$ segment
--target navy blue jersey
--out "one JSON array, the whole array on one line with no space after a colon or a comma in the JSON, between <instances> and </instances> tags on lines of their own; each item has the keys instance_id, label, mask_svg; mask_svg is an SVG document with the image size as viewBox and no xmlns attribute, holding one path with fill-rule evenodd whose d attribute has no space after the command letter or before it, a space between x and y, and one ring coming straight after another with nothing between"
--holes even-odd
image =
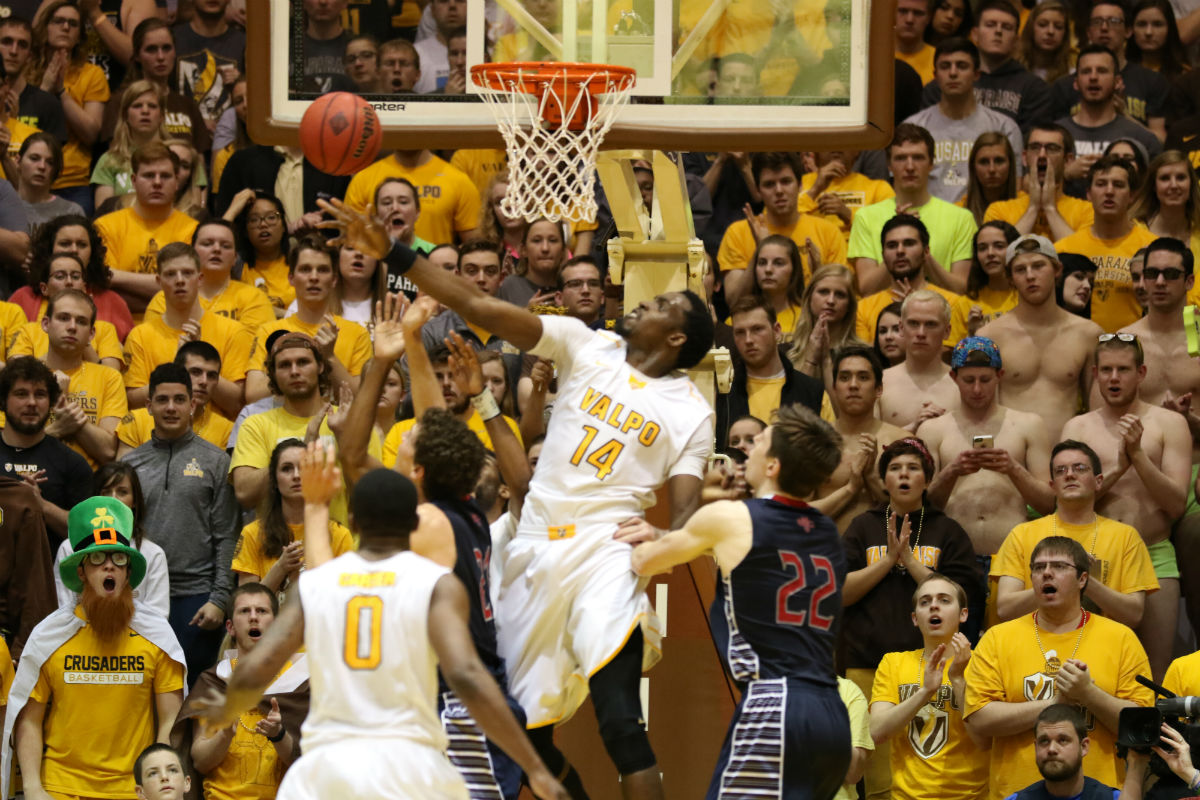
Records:
<instances>
[{"instance_id":1,"label":"navy blue jersey","mask_svg":"<svg viewBox=\"0 0 1200 800\"><path fill-rule=\"evenodd\" d=\"M472 500L459 501L433 501L433 505L445 514L453 529L457 557L453 571L466 588L470 604L469 629L479 658L502 688L507 686L503 661L498 653L495 622L490 597L488 578L491 555L491 539L489 525L484 514Z\"/></svg>"},{"instance_id":2,"label":"navy blue jersey","mask_svg":"<svg viewBox=\"0 0 1200 800\"><path fill-rule=\"evenodd\" d=\"M835 688L834 647L842 609L841 592L846 573L846 560L838 531L831 520L803 502L777 497L744 501L752 520L752 546L744 559L728 575L722 571L709 617L715 641L736 681L743 683L758 679L796 678Z\"/></svg>"}]
</instances>

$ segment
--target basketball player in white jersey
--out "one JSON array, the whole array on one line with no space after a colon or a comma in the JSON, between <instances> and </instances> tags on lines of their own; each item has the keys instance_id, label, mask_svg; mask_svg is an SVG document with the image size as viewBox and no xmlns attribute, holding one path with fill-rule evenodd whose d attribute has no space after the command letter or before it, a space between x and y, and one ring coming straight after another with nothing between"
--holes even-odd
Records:
<instances>
[{"instance_id":1,"label":"basketball player in white jersey","mask_svg":"<svg viewBox=\"0 0 1200 800\"><path fill-rule=\"evenodd\" d=\"M553 744L553 726L569 718L591 690L604 744L619 773L625 798L662 798L661 780L643 723L639 691L642 669L657 660L656 629L647 623L650 647L643 647L643 623L654 622L643 581L629 570L630 542L615 540L618 525L640 517L654 501L656 488L667 483L674 529L682 526L698 504L703 473L713 436L713 410L682 370L697 365L712 345L713 322L704 300L690 292L670 292L643 303L617 322L613 332L590 330L575 318L540 316L488 295L437 267L388 235L369 207L363 216L335 201L320 206L334 218L323 226L339 230L333 245L347 245L387 261L391 274L406 274L417 286L467 320L525 351L556 362L558 395L516 534L494 558L503 558L495 605L500 650L508 667L510 693L525 707L532 740L550 768L574 785L577 779Z\"/></svg>"},{"instance_id":2,"label":"basketball player in white jersey","mask_svg":"<svg viewBox=\"0 0 1200 800\"><path fill-rule=\"evenodd\" d=\"M568 800L569 796L546 768L505 703L504 697L477 657L467 624L468 601L461 583L449 570L409 551L409 538L418 526L416 490L409 480L390 470L372 470L357 482L351 496L351 524L360 539L359 549L301 574L297 597L291 598L256 649L236 665L224 696L214 689L202 713L211 728L228 727L256 702L290 656L301 646L307 647L312 698L301 741L303 755L288 769L277 795L280 800L325 800L336 798L436 800L469 798L465 783L444 753L447 744L436 706L437 668L489 738L520 763L535 794L542 799ZM329 468L323 481L306 481L306 505L325 504L341 484L340 474Z\"/></svg>"}]
</instances>

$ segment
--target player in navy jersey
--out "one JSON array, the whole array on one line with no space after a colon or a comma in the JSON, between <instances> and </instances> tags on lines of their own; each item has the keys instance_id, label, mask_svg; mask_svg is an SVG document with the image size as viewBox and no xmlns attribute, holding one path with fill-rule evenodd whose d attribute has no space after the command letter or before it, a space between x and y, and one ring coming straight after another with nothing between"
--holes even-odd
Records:
<instances>
[{"instance_id":1,"label":"player in navy jersey","mask_svg":"<svg viewBox=\"0 0 1200 800\"><path fill-rule=\"evenodd\" d=\"M637 546L632 553L633 568L640 576L662 573L707 553L715 558L720 574L710 619L714 637L728 669L743 691L708 792L709 800L748 796L757 792L787 800L826 800L834 796L846 775L852 752L848 717L837 690L834 653L846 564L838 531L831 520L801 500L825 482L840 461L841 436L809 410L799 406L783 406L772 425L757 435L746 465L746 479L757 497L744 501L719 501L697 511L683 528Z\"/></svg>"}]
</instances>

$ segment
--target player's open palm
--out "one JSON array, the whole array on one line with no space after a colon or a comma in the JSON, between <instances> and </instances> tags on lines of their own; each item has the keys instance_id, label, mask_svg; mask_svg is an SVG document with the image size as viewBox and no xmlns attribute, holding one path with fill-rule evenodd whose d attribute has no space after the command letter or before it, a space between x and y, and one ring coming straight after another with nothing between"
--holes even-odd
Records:
<instances>
[{"instance_id":1,"label":"player's open palm","mask_svg":"<svg viewBox=\"0 0 1200 800\"><path fill-rule=\"evenodd\" d=\"M472 347L467 344L457 332L452 332L444 341L450 351L449 365L452 372L457 389L462 397L473 397L483 392L484 386L483 374L477 357Z\"/></svg>"},{"instance_id":2,"label":"player's open palm","mask_svg":"<svg viewBox=\"0 0 1200 800\"><path fill-rule=\"evenodd\" d=\"M428 295L421 295L410 304L402 316L401 324L404 334L411 336L417 335L423 326L438 312L439 304L434 298Z\"/></svg>"},{"instance_id":3,"label":"player's open palm","mask_svg":"<svg viewBox=\"0 0 1200 800\"><path fill-rule=\"evenodd\" d=\"M315 441L309 444L307 451L302 457L300 465L301 481L301 492L306 504L327 505L342 486L341 471L337 463L337 458L332 444Z\"/></svg>"},{"instance_id":4,"label":"player's open palm","mask_svg":"<svg viewBox=\"0 0 1200 800\"><path fill-rule=\"evenodd\" d=\"M337 236L328 243L333 247L348 246L379 259L385 258L391 248L392 242L382 223L377 220L374 204L368 204L365 213L360 213L348 207L339 198L333 198L330 202L322 199L316 201L319 207L333 218L319 223L318 228L337 230Z\"/></svg>"}]
</instances>

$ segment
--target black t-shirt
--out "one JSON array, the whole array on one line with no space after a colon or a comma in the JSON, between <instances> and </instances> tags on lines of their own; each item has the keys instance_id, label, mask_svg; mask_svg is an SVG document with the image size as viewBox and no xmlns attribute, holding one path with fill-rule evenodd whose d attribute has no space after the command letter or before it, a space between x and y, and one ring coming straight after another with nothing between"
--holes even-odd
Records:
<instances>
[{"instance_id":1,"label":"black t-shirt","mask_svg":"<svg viewBox=\"0 0 1200 800\"><path fill-rule=\"evenodd\" d=\"M1170 83L1162 75L1138 64L1130 62L1120 72L1124 86L1124 95L1126 102L1126 114L1144 125L1150 118L1166 116L1166 107L1171 95ZM1058 79L1051 87L1052 109L1054 118L1075 114L1079 100L1079 93L1074 87L1074 74L1069 74Z\"/></svg>"},{"instance_id":2,"label":"black t-shirt","mask_svg":"<svg viewBox=\"0 0 1200 800\"><path fill-rule=\"evenodd\" d=\"M29 448L14 448L0 439L0 471L17 479L44 469L46 480L39 486L43 498L66 511L92 495L93 473L86 460L80 455L52 436L47 435L37 444ZM56 533L50 533L52 539L62 539Z\"/></svg>"},{"instance_id":3,"label":"black t-shirt","mask_svg":"<svg viewBox=\"0 0 1200 800\"><path fill-rule=\"evenodd\" d=\"M61 102L51 94L28 83L19 95L19 119L24 123L51 134L61 143L65 143L68 136Z\"/></svg>"},{"instance_id":4,"label":"black t-shirt","mask_svg":"<svg viewBox=\"0 0 1200 800\"><path fill-rule=\"evenodd\" d=\"M346 75L344 58L346 47L352 35L344 30L342 34L332 39L320 40L307 35L303 36L303 76L297 76L293 72L290 76L293 87L297 90L304 92L326 93L332 91L356 91L356 87L352 80Z\"/></svg>"},{"instance_id":5,"label":"black t-shirt","mask_svg":"<svg viewBox=\"0 0 1200 800\"><path fill-rule=\"evenodd\" d=\"M226 84L221 68L227 66L236 66L239 71L244 73L244 56L246 44L246 34L242 28L232 25L219 37L208 37L197 34L188 23L181 23L172 29L175 37L177 57L178 88L181 94L193 96L205 119L215 123L224 111L231 106L230 86Z\"/></svg>"}]
</instances>

